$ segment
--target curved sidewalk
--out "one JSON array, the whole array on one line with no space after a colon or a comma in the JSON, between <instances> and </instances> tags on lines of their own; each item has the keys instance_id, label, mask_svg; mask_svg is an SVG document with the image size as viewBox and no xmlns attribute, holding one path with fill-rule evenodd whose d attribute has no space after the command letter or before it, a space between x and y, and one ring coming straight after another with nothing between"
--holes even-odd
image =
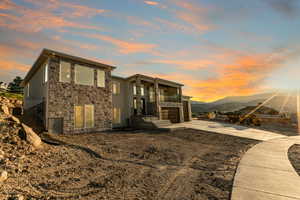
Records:
<instances>
[{"instance_id":1,"label":"curved sidewalk","mask_svg":"<svg viewBox=\"0 0 300 200\"><path fill-rule=\"evenodd\" d=\"M296 171L295 171L288 158L288 149L294 144L300 144L300 136L295 136L293 137L287 137L274 139L257 144L245 153L240 162L235 176L234 181L231 198L233 200L293 200L297 199L300 200L300 178Z\"/></svg>"}]
</instances>

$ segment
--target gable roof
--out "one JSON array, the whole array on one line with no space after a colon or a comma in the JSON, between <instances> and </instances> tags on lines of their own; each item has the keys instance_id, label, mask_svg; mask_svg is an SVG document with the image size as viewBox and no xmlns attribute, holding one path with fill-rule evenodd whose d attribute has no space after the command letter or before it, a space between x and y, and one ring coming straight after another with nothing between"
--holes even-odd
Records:
<instances>
[{"instance_id":1,"label":"gable roof","mask_svg":"<svg viewBox=\"0 0 300 200\"><path fill-rule=\"evenodd\" d=\"M52 56L56 56L60 57L65 58L76 61L89 64L102 68L104 68L112 70L116 68L117 67L105 64L88 59L71 55L56 51L48 49L43 49L39 56L32 66L30 70L29 70L21 84L24 87L26 84L37 71L41 66L48 58Z\"/></svg>"}]
</instances>

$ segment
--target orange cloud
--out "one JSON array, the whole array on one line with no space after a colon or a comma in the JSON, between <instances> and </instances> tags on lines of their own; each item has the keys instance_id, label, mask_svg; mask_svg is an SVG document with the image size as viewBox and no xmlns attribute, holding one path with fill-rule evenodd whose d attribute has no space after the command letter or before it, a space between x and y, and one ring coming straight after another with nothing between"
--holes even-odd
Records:
<instances>
[{"instance_id":1,"label":"orange cloud","mask_svg":"<svg viewBox=\"0 0 300 200\"><path fill-rule=\"evenodd\" d=\"M152 44L141 43L135 42L130 42L122 40L117 39L112 37L99 34L84 34L84 36L85 36L102 40L110 43L118 47L119 48L119 52L124 54L137 53L146 52L150 52L158 45Z\"/></svg>"},{"instance_id":2,"label":"orange cloud","mask_svg":"<svg viewBox=\"0 0 300 200\"><path fill-rule=\"evenodd\" d=\"M155 5L153 6L158 5L158 2L152 1L151 1L145 1L143 2L149 5Z\"/></svg>"},{"instance_id":3,"label":"orange cloud","mask_svg":"<svg viewBox=\"0 0 300 200\"><path fill-rule=\"evenodd\" d=\"M101 30L104 28L96 26L77 22L70 20L70 18L79 17L85 18L86 17L90 17L103 12L104 14L105 10L97 9L75 4L63 3L57 0L50 1L50 3L38 1L30 0L25 0L39 7L33 9L26 7L20 6L13 3L9 0L5 0L4 3L0 4L0 8L9 10L11 13L0 13L0 26L8 28L14 30L25 32L38 32L44 29L56 29L60 30L65 27L70 28L82 29ZM53 14L60 9L64 8L67 7L65 12L63 9L62 14Z\"/></svg>"},{"instance_id":4,"label":"orange cloud","mask_svg":"<svg viewBox=\"0 0 300 200\"><path fill-rule=\"evenodd\" d=\"M7 60L2 60L1 58L0 63L0 69L4 71L10 71L14 70L14 71L16 70L24 72L28 71L28 70L30 66L23 64L13 61Z\"/></svg>"},{"instance_id":5,"label":"orange cloud","mask_svg":"<svg viewBox=\"0 0 300 200\"><path fill-rule=\"evenodd\" d=\"M172 0L176 5L182 9L182 11L176 11L175 14L177 17L193 27L196 31L201 32L201 33L212 29L213 27L213 25L209 23L208 24L207 16L206 16L209 10L209 9L199 6L198 4L185 1L176 0Z\"/></svg>"}]
</instances>

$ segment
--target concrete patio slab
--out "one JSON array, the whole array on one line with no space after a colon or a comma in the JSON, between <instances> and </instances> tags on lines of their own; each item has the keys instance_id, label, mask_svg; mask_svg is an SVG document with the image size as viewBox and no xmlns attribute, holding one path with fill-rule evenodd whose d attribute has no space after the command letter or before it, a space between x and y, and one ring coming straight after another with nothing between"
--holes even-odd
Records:
<instances>
[{"instance_id":1,"label":"concrete patio slab","mask_svg":"<svg viewBox=\"0 0 300 200\"><path fill-rule=\"evenodd\" d=\"M286 136L267 131L250 128L232 124L229 124L217 122L198 120L194 120L190 122L181 123L177 124L171 124L173 125L166 127L171 129L174 128L182 128L180 127L189 128L218 133L241 137L265 141L278 138L282 138Z\"/></svg>"}]
</instances>

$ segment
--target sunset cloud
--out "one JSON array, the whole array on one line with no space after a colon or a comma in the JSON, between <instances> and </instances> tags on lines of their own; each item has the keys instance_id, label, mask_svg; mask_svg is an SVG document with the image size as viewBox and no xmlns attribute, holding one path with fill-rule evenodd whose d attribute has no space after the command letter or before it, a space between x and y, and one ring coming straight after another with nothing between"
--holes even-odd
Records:
<instances>
[{"instance_id":1,"label":"sunset cloud","mask_svg":"<svg viewBox=\"0 0 300 200\"><path fill-rule=\"evenodd\" d=\"M101 40L108 42L112 44L117 47L118 47L118 51L123 54L139 53L146 52L150 52L158 45L153 44L141 43L122 40L114 38L109 36L98 34L82 34L85 36Z\"/></svg>"},{"instance_id":2,"label":"sunset cloud","mask_svg":"<svg viewBox=\"0 0 300 200\"><path fill-rule=\"evenodd\" d=\"M158 5L158 2L154 1L144 1L145 4L152 5L152 6L155 5L153 6Z\"/></svg>"}]
</instances>

